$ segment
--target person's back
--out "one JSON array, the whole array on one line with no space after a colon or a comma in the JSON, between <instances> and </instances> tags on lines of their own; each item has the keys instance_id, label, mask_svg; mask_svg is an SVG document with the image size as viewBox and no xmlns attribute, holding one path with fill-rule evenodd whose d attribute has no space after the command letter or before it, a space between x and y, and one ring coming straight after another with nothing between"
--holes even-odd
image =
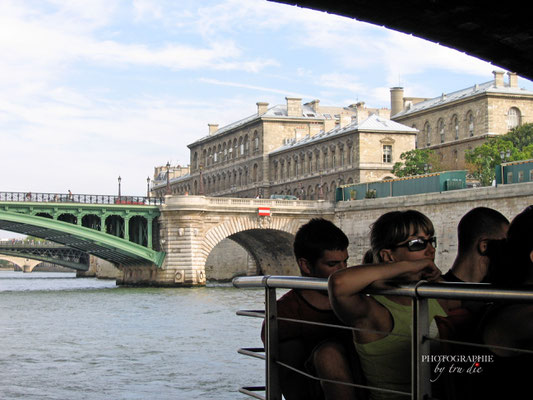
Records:
<instances>
[{"instance_id":1,"label":"person's back","mask_svg":"<svg viewBox=\"0 0 533 400\"><path fill-rule=\"evenodd\" d=\"M488 365L484 383L477 389L485 394L492 396L497 395L503 398L525 398L531 392L530 377L530 369L533 362L533 304L516 302L512 303L495 302L487 311L480 328L481 339L482 343L488 345L494 360ZM503 287L519 290L523 287L533 291L533 206L530 206L514 218L509 227L507 239L497 244L490 251L491 260L488 277L489 282L499 287ZM509 349L521 349L530 353L514 351Z\"/></svg>"},{"instance_id":2,"label":"person's back","mask_svg":"<svg viewBox=\"0 0 533 400\"><path fill-rule=\"evenodd\" d=\"M487 253L490 243L496 240L500 240L506 237L509 222L505 216L496 210L486 207L476 207L467 212L461 219L457 227L458 248L456 257L449 271L443 275L443 281L477 283L485 281L490 260ZM479 348L461 345L454 342L475 342L479 341L477 334L478 327L487 305L487 301L461 301L461 308L455 309L447 317L436 317L440 338L450 341L441 344L440 351L446 355L470 356L479 354ZM447 399L465 399L477 396L471 383L480 377L463 374L449 373L450 363L442 363L441 366L445 366L445 372L441 373L433 384L433 391L441 398L445 392Z\"/></svg>"}]
</instances>

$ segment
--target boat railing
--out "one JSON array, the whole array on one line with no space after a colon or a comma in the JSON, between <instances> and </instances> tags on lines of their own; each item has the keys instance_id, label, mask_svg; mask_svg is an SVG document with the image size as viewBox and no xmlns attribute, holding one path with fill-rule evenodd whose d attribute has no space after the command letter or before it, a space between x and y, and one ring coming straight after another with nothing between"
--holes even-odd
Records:
<instances>
[{"instance_id":1,"label":"boat railing","mask_svg":"<svg viewBox=\"0 0 533 400\"><path fill-rule=\"evenodd\" d=\"M411 338L411 380L412 384L410 393L344 382L328 381L335 383L349 385L366 389L392 393L409 396L413 399L431 399L431 362L420 362L429 359L431 342L465 345L488 348L488 346L482 344L429 337L430 323L428 316L428 300L432 298L478 301L486 303L496 301L533 302L533 290L498 288L488 284L435 282L421 281L412 283L396 284L394 288L382 290L369 290L364 293L412 297L413 312ZM265 320L265 348L244 348L237 350L241 354L265 360L265 386L244 386L239 389L240 392L254 398L265 400L282 400L279 378L279 368L288 368L312 379L321 380L318 378L278 360L278 320L316 324L311 322L277 317L276 289L300 289L327 290L327 279L287 276L251 276L234 278L233 285L238 288L265 288L265 310L239 310L236 315L261 318ZM532 354L532 351L491 345L490 347ZM334 326L343 329L357 330L356 328L341 326Z\"/></svg>"}]
</instances>

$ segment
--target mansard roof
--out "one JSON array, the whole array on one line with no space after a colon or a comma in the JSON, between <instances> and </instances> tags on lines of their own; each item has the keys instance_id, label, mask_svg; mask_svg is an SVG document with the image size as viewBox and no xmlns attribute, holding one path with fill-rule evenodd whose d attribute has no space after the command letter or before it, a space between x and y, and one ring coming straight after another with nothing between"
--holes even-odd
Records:
<instances>
[{"instance_id":1,"label":"mansard roof","mask_svg":"<svg viewBox=\"0 0 533 400\"><path fill-rule=\"evenodd\" d=\"M315 119L323 120L328 118L324 114L316 112L307 104L301 104L302 112L302 116L289 116L288 114L287 105L276 105L268 108L266 112L259 115L257 113L245 118L227 125L218 129L213 135L208 135L188 145L190 147L199 143L239 128L257 120L268 118L294 119L295 118L311 120L309 119Z\"/></svg>"},{"instance_id":2,"label":"mansard roof","mask_svg":"<svg viewBox=\"0 0 533 400\"><path fill-rule=\"evenodd\" d=\"M355 120L343 127L337 127L327 132L322 131L313 136L307 136L299 140L290 140L282 146L269 153L272 154L308 145L317 142L332 139L345 133L354 132L361 132L359 131L382 133L386 132L393 133L411 133L416 134L418 130L390 120L380 117L376 114L372 114L365 120L360 123Z\"/></svg>"},{"instance_id":3,"label":"mansard roof","mask_svg":"<svg viewBox=\"0 0 533 400\"><path fill-rule=\"evenodd\" d=\"M451 103L456 101L463 100L483 94L501 94L524 95L533 96L533 92L524 89L519 87L512 87L508 85L502 86L495 86L494 80L490 80L490 81L446 94L444 92L441 96L430 99L408 106L393 116L391 116L395 119L439 106Z\"/></svg>"}]
</instances>

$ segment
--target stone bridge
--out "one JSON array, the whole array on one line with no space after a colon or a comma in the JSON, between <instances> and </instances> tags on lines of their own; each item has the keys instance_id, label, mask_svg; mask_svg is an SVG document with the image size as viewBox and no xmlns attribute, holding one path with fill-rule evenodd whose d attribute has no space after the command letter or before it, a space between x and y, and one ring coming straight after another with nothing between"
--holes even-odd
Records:
<instances>
[{"instance_id":1,"label":"stone bridge","mask_svg":"<svg viewBox=\"0 0 533 400\"><path fill-rule=\"evenodd\" d=\"M457 190L447 192L341 202L213 198L198 196L167 196L159 217L161 250L166 251L166 257L161 268L124 267L123 284L148 284L176 286L205 284L205 265L208 256L221 241L228 238L242 246L248 252L253 264L249 274L268 274L299 275L293 254L292 245L295 233L299 227L313 217L323 217L331 220L345 232L350 240L349 252L351 265L360 264L364 253L370 246L369 239L370 225L383 213L396 210L416 209L424 213L433 221L439 242L435 262L442 272L446 272L454 261L457 250L457 225L462 216L472 208L483 206L493 208L503 213L509 220L533 202L533 183L521 183L491 187Z\"/></svg>"},{"instance_id":2,"label":"stone bridge","mask_svg":"<svg viewBox=\"0 0 533 400\"><path fill-rule=\"evenodd\" d=\"M237 243L247 251L255 265L251 269L260 274L300 275L294 260L292 245L295 234L299 227L313 217L322 217L334 220L334 203L323 201L273 200L192 196L167 196L159 218L161 250L167 254L161 269L129 266L124 268L122 284L153 284L165 286L205 284L206 279L205 268L206 260L213 249L223 240L227 238Z\"/></svg>"}]
</instances>

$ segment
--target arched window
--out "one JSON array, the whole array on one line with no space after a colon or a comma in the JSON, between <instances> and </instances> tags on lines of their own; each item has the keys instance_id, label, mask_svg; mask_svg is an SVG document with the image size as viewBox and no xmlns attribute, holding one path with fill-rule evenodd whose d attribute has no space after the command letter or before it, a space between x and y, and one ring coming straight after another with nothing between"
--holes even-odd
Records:
<instances>
[{"instance_id":1,"label":"arched window","mask_svg":"<svg viewBox=\"0 0 533 400\"><path fill-rule=\"evenodd\" d=\"M438 122L438 127L440 138L440 143L444 143L445 139L445 127L443 119L440 119Z\"/></svg>"},{"instance_id":2,"label":"arched window","mask_svg":"<svg viewBox=\"0 0 533 400\"><path fill-rule=\"evenodd\" d=\"M426 122L425 127L424 125L424 130L426 138L426 146L428 146L428 148L431 144L431 127L429 123L430 122Z\"/></svg>"},{"instance_id":3,"label":"arched window","mask_svg":"<svg viewBox=\"0 0 533 400\"><path fill-rule=\"evenodd\" d=\"M257 182L258 178L258 165L256 164L253 165L252 176L252 182Z\"/></svg>"},{"instance_id":4,"label":"arched window","mask_svg":"<svg viewBox=\"0 0 533 400\"><path fill-rule=\"evenodd\" d=\"M259 138L257 130L255 132L254 130L253 141L253 146L254 152L257 152L259 149Z\"/></svg>"},{"instance_id":5,"label":"arched window","mask_svg":"<svg viewBox=\"0 0 533 400\"><path fill-rule=\"evenodd\" d=\"M508 111L507 116L507 128L510 130L517 127L521 125L521 113L519 109L515 107L511 107Z\"/></svg>"},{"instance_id":6,"label":"arched window","mask_svg":"<svg viewBox=\"0 0 533 400\"><path fill-rule=\"evenodd\" d=\"M474 136L474 119L472 111L467 114L467 122L468 136L470 137Z\"/></svg>"},{"instance_id":7,"label":"arched window","mask_svg":"<svg viewBox=\"0 0 533 400\"><path fill-rule=\"evenodd\" d=\"M459 138L459 121L457 115L454 115L452 118L452 127L454 132L454 136L455 140L458 140Z\"/></svg>"},{"instance_id":8,"label":"arched window","mask_svg":"<svg viewBox=\"0 0 533 400\"><path fill-rule=\"evenodd\" d=\"M250 141L248 135L246 135L244 141L244 153L247 157L250 153L249 154L250 149Z\"/></svg>"},{"instance_id":9,"label":"arched window","mask_svg":"<svg viewBox=\"0 0 533 400\"><path fill-rule=\"evenodd\" d=\"M244 154L244 146L243 139L241 136L239 139L239 150L240 148L239 156L243 156Z\"/></svg>"}]
</instances>

